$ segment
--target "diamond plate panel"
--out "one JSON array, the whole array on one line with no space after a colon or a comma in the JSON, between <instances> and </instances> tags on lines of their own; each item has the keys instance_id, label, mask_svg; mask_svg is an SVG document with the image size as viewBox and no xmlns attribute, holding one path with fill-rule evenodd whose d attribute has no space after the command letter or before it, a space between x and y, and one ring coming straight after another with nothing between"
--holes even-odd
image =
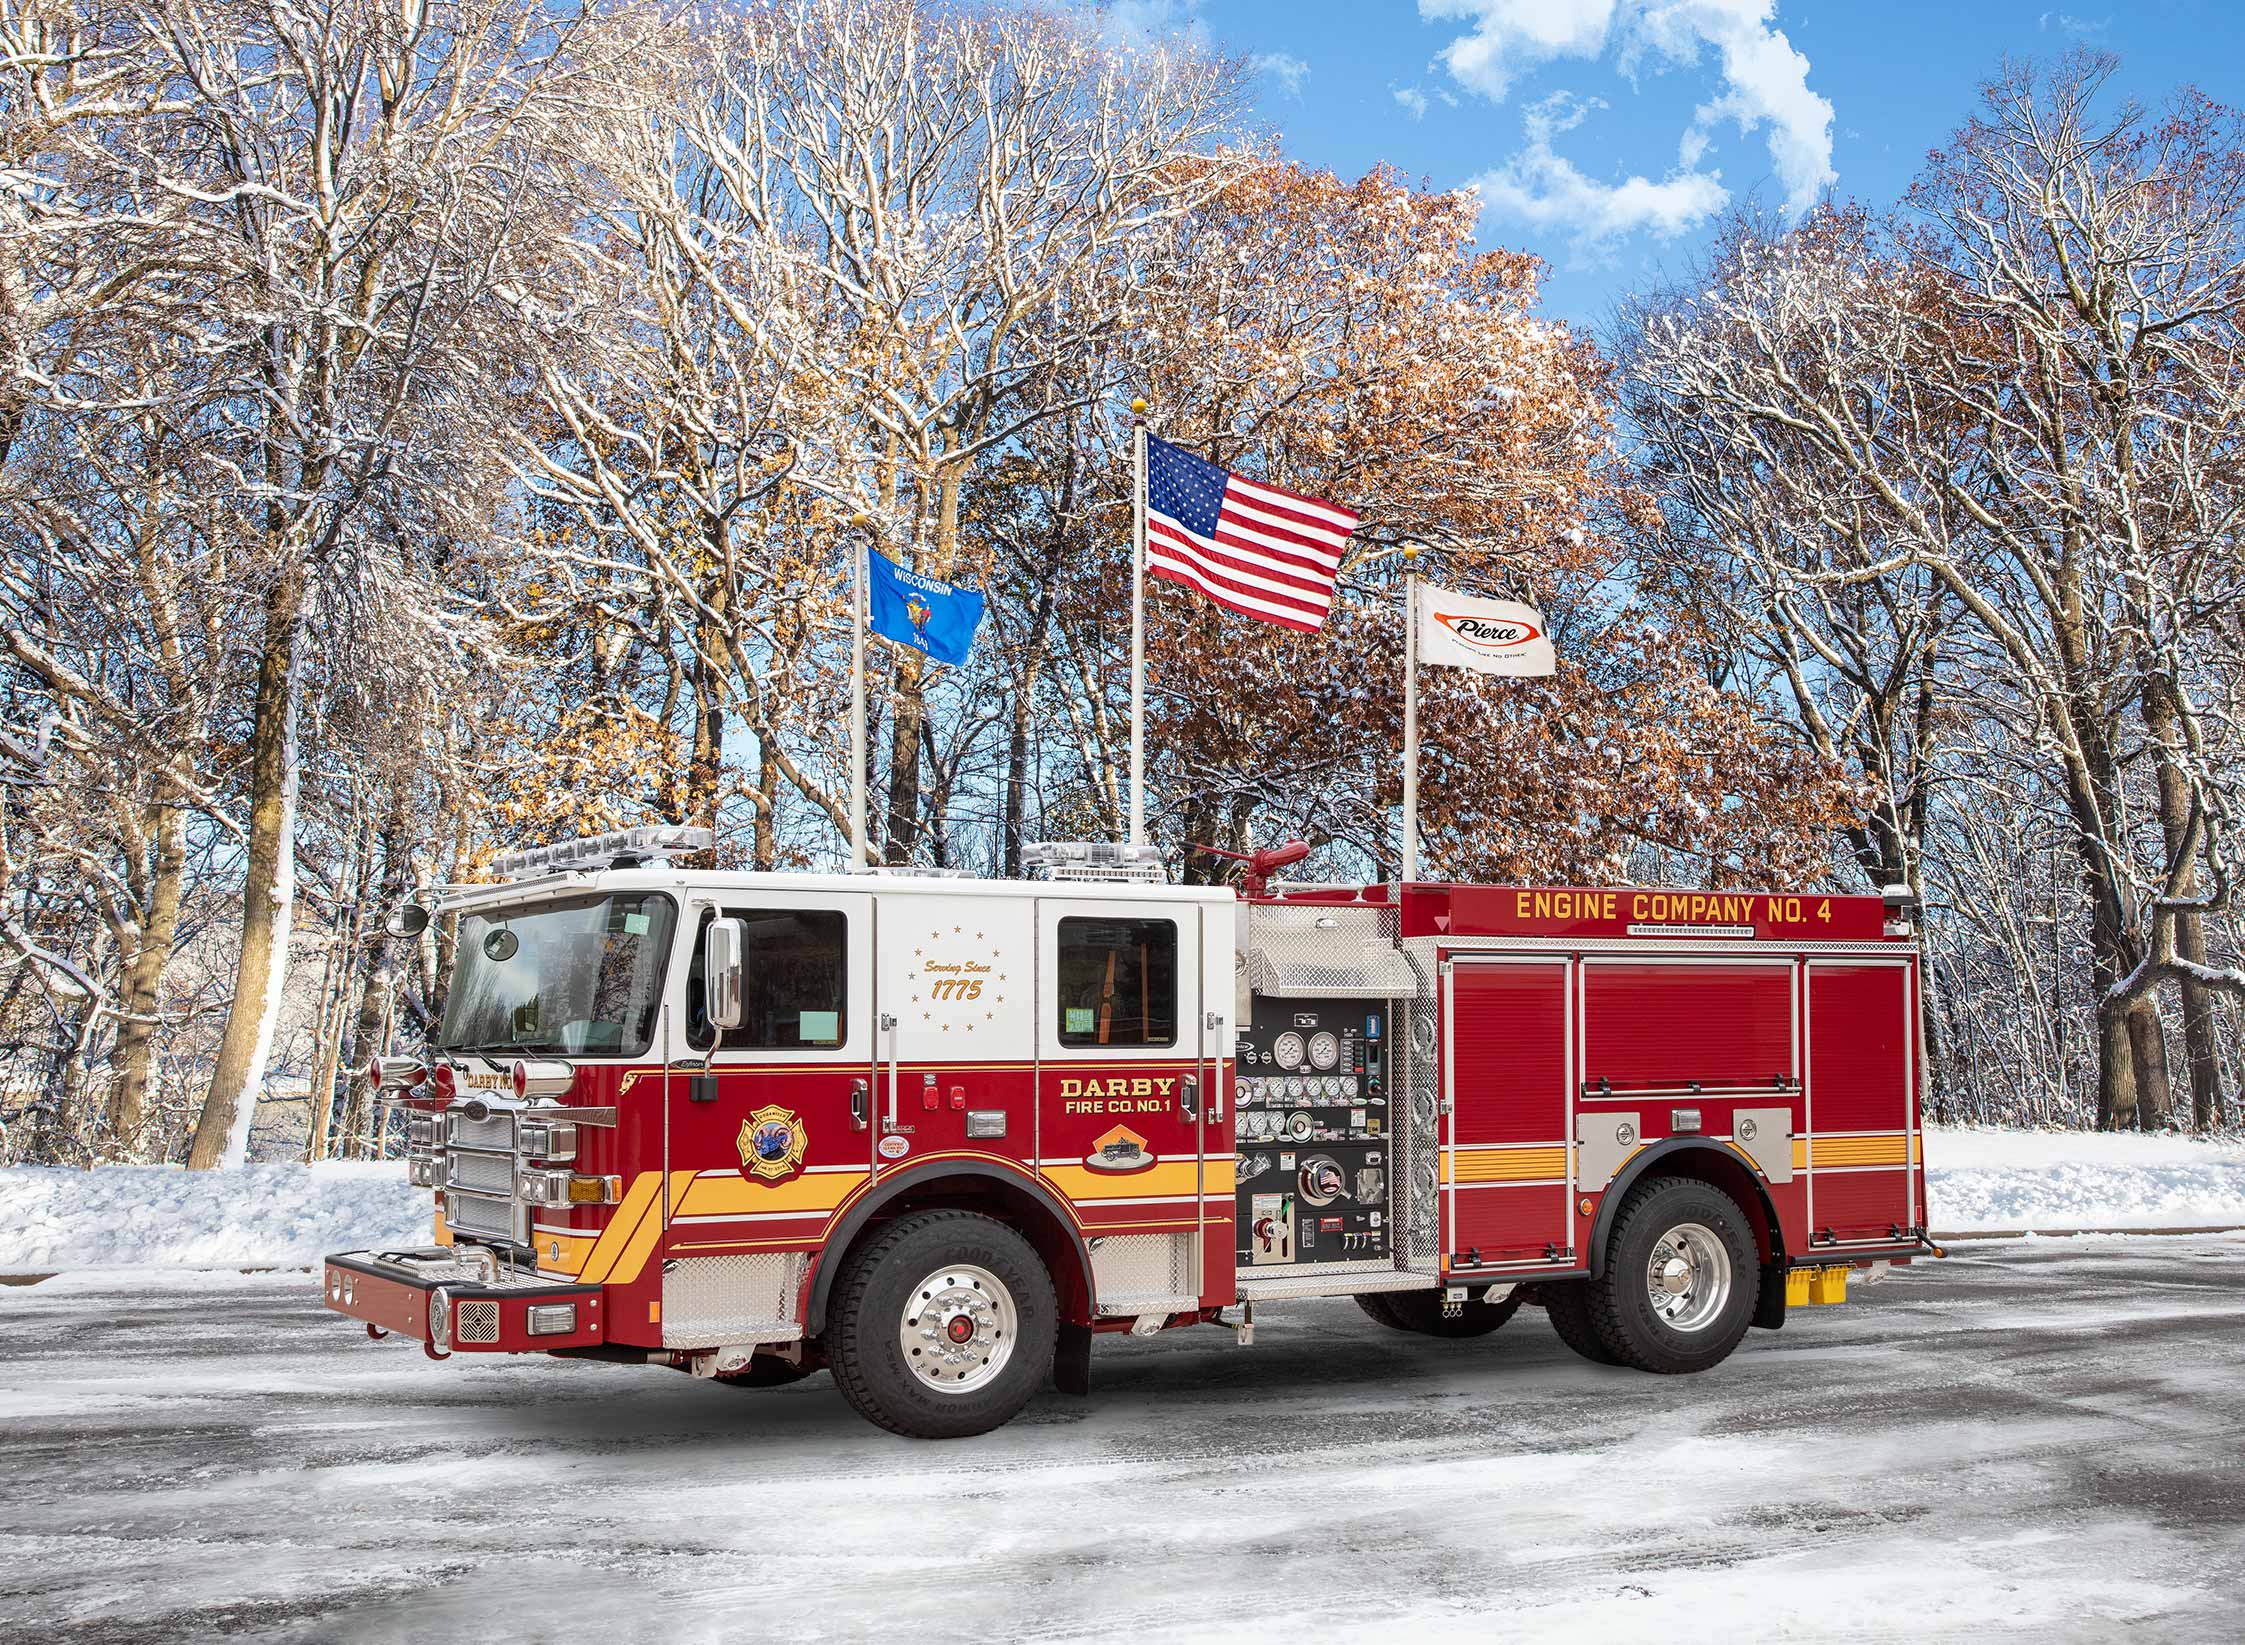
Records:
<instances>
[{"instance_id":1,"label":"diamond plate panel","mask_svg":"<svg viewBox=\"0 0 2245 1645\"><path fill-rule=\"evenodd\" d=\"M811 1259L804 1253L755 1253L701 1258L681 1258L665 1264L663 1276L663 1344L669 1348L708 1348L726 1344L792 1341L802 1336L795 1306Z\"/></svg>"},{"instance_id":2,"label":"diamond plate panel","mask_svg":"<svg viewBox=\"0 0 2245 1645\"><path fill-rule=\"evenodd\" d=\"M1197 1300L1193 1278L1193 1234L1176 1233L1105 1236L1091 1251L1095 1285L1101 1311L1140 1311L1134 1303L1171 1302L1184 1307Z\"/></svg>"},{"instance_id":3,"label":"diamond plate panel","mask_svg":"<svg viewBox=\"0 0 2245 1645\"><path fill-rule=\"evenodd\" d=\"M1413 991L1410 969L1394 943L1396 910L1370 905L1304 904L1250 904L1242 940L1251 990L1262 995L1311 998L1396 998Z\"/></svg>"}]
</instances>

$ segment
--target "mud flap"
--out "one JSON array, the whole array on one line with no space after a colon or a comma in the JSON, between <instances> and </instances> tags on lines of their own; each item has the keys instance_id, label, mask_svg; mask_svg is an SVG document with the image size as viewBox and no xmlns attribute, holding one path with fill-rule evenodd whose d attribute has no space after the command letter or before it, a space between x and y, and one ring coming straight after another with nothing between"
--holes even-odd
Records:
<instances>
[{"instance_id":1,"label":"mud flap","mask_svg":"<svg viewBox=\"0 0 2245 1645\"><path fill-rule=\"evenodd\" d=\"M1090 1365L1093 1331L1087 1326L1062 1322L1058 1329L1053 1368L1054 1385L1061 1394L1086 1398L1090 1391Z\"/></svg>"},{"instance_id":2,"label":"mud flap","mask_svg":"<svg viewBox=\"0 0 2245 1645\"><path fill-rule=\"evenodd\" d=\"M1786 1314L1786 1267L1781 1261L1761 1264L1761 1281L1755 1311L1750 1323L1755 1328L1775 1330L1782 1327Z\"/></svg>"}]
</instances>

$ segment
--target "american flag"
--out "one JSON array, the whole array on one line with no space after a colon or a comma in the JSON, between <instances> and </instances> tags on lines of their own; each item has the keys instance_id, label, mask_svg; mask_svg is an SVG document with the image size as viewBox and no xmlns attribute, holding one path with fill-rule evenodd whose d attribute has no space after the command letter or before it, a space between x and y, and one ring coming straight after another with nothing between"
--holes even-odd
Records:
<instances>
[{"instance_id":1,"label":"american flag","mask_svg":"<svg viewBox=\"0 0 2245 1645\"><path fill-rule=\"evenodd\" d=\"M1241 478L1183 449L1147 436L1147 570L1188 585L1229 610L1310 633L1320 629L1330 609L1341 556L1358 517L1349 509Z\"/></svg>"}]
</instances>

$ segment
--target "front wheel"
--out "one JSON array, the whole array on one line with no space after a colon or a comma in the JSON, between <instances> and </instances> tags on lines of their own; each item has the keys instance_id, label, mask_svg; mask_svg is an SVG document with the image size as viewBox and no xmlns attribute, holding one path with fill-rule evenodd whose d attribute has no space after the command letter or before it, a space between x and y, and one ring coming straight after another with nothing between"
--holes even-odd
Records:
<instances>
[{"instance_id":1,"label":"front wheel","mask_svg":"<svg viewBox=\"0 0 2245 1645\"><path fill-rule=\"evenodd\" d=\"M1584 1289L1598 1339L1622 1362L1646 1371L1671 1375L1707 1369L1727 1357L1742 1339L1755 1311L1761 1272L1754 1233L1736 1203L1718 1189L1692 1179L1655 1179L1633 1190L1617 1216L1602 1276Z\"/></svg>"},{"instance_id":2,"label":"front wheel","mask_svg":"<svg viewBox=\"0 0 2245 1645\"><path fill-rule=\"evenodd\" d=\"M911 1437L950 1438L987 1432L1010 1420L1033 1396L1051 1371L1058 1330L1054 1286L1036 1252L1018 1233L988 1217L962 1211L929 1211L902 1218L849 1255L831 1304L827 1349L835 1381L854 1408L877 1425Z\"/></svg>"}]
</instances>

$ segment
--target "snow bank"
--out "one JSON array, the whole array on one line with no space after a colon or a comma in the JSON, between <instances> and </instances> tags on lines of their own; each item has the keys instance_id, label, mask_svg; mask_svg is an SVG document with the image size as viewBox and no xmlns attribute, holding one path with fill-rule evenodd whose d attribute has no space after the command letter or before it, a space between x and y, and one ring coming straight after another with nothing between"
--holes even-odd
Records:
<instances>
[{"instance_id":1,"label":"snow bank","mask_svg":"<svg viewBox=\"0 0 2245 1645\"><path fill-rule=\"evenodd\" d=\"M194 1173L167 1167L109 1167L92 1170L0 1168L0 1273L148 1266L239 1268L308 1266L333 1249L427 1242L431 1196L407 1184L402 1163L256 1164L235 1170ZM2245 1143L2180 1137L1932 1128L1925 1142L1933 1227L1942 1232L2089 1227L2245 1226Z\"/></svg>"},{"instance_id":2,"label":"snow bank","mask_svg":"<svg viewBox=\"0 0 2245 1645\"><path fill-rule=\"evenodd\" d=\"M105 1167L88 1170L24 1167L0 1169L0 1272L45 1272L64 1269L153 1265L232 1268L312 1265L330 1251L368 1245L426 1244L430 1233L432 1195L408 1185L403 1163L393 1163L255 1164L231 1170L194 1172L172 1167Z\"/></svg>"},{"instance_id":3,"label":"snow bank","mask_svg":"<svg viewBox=\"0 0 2245 1645\"><path fill-rule=\"evenodd\" d=\"M2163 1135L1927 1128L1925 1154L1932 1227L1939 1232L2097 1227L2130 1228L2245 1225L2245 1142Z\"/></svg>"}]
</instances>

